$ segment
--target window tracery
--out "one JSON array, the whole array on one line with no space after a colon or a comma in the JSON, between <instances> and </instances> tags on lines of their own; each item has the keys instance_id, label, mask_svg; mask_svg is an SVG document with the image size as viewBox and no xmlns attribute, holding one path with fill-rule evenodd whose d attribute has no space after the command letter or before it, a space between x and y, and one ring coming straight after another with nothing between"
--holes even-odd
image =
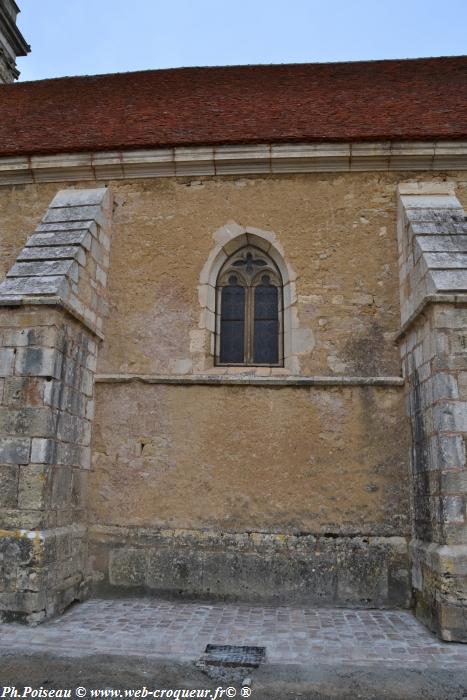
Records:
<instances>
[{"instance_id":1,"label":"window tracery","mask_svg":"<svg viewBox=\"0 0 467 700\"><path fill-rule=\"evenodd\" d=\"M265 252L252 245L247 245L234 253L225 262L218 275L216 289L216 364L221 365L256 366L283 366L283 283L281 275L276 265Z\"/></svg>"}]
</instances>

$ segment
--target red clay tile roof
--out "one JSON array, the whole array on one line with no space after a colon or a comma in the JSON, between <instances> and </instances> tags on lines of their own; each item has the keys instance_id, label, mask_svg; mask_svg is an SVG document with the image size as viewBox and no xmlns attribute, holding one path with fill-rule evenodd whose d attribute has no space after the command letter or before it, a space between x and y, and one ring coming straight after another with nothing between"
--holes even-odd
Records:
<instances>
[{"instance_id":1,"label":"red clay tile roof","mask_svg":"<svg viewBox=\"0 0 467 700\"><path fill-rule=\"evenodd\" d=\"M0 155L22 155L177 146L296 142L467 139L467 56L441 58L340 63L189 68L54 79L0 86Z\"/></svg>"}]
</instances>

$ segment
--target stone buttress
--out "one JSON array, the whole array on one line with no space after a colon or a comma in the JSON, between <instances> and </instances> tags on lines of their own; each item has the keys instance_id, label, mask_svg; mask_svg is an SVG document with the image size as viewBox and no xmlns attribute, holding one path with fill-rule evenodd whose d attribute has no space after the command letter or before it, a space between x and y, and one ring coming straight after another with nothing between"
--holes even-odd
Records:
<instances>
[{"instance_id":1,"label":"stone buttress","mask_svg":"<svg viewBox=\"0 0 467 700\"><path fill-rule=\"evenodd\" d=\"M417 615L445 640L467 642L467 478L465 440L467 433L467 218L449 183L410 183L399 186L398 238L400 261L401 304L401 354L407 385L407 402L412 432L412 487L413 535L411 546L413 588Z\"/></svg>"},{"instance_id":2,"label":"stone buttress","mask_svg":"<svg viewBox=\"0 0 467 700\"><path fill-rule=\"evenodd\" d=\"M106 310L105 296L110 245L111 195L107 189L75 190L61 190L52 201L45 215L0 286L0 521L0 619L37 623L63 610L74 600L82 598L86 592L86 529L85 500L87 476L91 459L90 443L93 414L93 390L98 346Z\"/></svg>"}]
</instances>

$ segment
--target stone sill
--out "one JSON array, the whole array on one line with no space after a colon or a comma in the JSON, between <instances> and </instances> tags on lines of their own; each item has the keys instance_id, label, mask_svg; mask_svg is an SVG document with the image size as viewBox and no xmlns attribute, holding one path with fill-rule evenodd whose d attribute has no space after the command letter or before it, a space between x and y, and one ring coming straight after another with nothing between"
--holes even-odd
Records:
<instances>
[{"instance_id":1,"label":"stone sill","mask_svg":"<svg viewBox=\"0 0 467 700\"><path fill-rule=\"evenodd\" d=\"M197 527L177 527L173 528L148 524L143 525L90 523L87 531L93 541L110 541L123 542L130 546L137 543L149 545L153 542L171 540L173 544L203 544L208 547L219 542L224 546L235 542L252 543L257 547L263 543L285 549L292 543L314 543L327 540L351 540L368 539L369 545L391 544L402 553L406 552L409 546L410 534L402 529L394 532L392 528L382 530L386 526L369 523L359 528L334 526L330 529L325 527L308 530L275 527L271 528L248 529Z\"/></svg>"},{"instance_id":2,"label":"stone sill","mask_svg":"<svg viewBox=\"0 0 467 700\"><path fill-rule=\"evenodd\" d=\"M110 384L136 382L147 384L201 385L226 385L282 387L335 386L389 386L400 387L404 386L404 378L396 376L374 376L370 377L352 376L273 376L263 377L251 375L211 375L207 374L201 375L154 375L132 374L97 374L95 382Z\"/></svg>"}]
</instances>

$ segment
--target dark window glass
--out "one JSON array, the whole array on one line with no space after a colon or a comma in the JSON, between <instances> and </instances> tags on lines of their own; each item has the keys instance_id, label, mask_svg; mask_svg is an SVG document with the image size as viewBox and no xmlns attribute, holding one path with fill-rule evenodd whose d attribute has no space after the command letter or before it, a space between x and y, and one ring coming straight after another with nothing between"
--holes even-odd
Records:
<instances>
[{"instance_id":1,"label":"dark window glass","mask_svg":"<svg viewBox=\"0 0 467 700\"><path fill-rule=\"evenodd\" d=\"M219 360L223 363L244 363L244 357L245 310L245 288L237 284L237 277L233 275L229 279L229 285L222 289L221 298L220 350Z\"/></svg>"},{"instance_id":2,"label":"dark window glass","mask_svg":"<svg viewBox=\"0 0 467 700\"><path fill-rule=\"evenodd\" d=\"M282 279L279 271L265 253L254 246L245 246L227 259L218 276L216 293L218 315L216 321L216 362L221 365L279 365L282 361Z\"/></svg>"},{"instance_id":3,"label":"dark window glass","mask_svg":"<svg viewBox=\"0 0 467 700\"><path fill-rule=\"evenodd\" d=\"M262 276L262 283L254 288L254 308L253 351L253 362L259 364L267 363L274 364L278 362L279 356L279 345L278 290L276 287L270 284L270 279L268 275Z\"/></svg>"}]
</instances>

